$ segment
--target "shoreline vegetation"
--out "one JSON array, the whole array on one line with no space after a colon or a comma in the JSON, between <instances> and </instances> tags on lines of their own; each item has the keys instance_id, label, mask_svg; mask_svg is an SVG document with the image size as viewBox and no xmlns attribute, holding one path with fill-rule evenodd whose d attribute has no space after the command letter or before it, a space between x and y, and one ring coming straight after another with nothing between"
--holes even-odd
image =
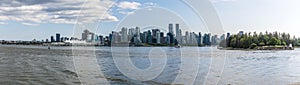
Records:
<instances>
[{"instance_id":1,"label":"shoreline vegetation","mask_svg":"<svg viewBox=\"0 0 300 85\"><path fill-rule=\"evenodd\" d=\"M234 34L230 36L226 36L228 37L224 40L220 42L220 47L218 47L218 49L225 50L294 50L294 47L298 47L300 46L299 42L300 44L299 37L298 40L295 36L291 37L290 34L286 33L272 32L274 33L268 32L267 31L263 34L261 31L258 35L256 32L253 32L253 35L251 32L247 33L245 33L242 31L241 30L238 34Z\"/></svg>"}]
</instances>

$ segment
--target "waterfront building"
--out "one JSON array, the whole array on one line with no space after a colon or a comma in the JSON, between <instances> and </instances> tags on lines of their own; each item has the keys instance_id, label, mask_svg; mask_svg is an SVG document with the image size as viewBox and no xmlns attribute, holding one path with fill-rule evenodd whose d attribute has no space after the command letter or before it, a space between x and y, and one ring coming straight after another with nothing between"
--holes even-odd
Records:
<instances>
[{"instance_id":1,"label":"waterfront building","mask_svg":"<svg viewBox=\"0 0 300 85\"><path fill-rule=\"evenodd\" d=\"M94 35L96 34L89 31L87 29L83 31L85 32L83 33L82 34L82 40L88 42L95 42L96 35Z\"/></svg>"},{"instance_id":2,"label":"waterfront building","mask_svg":"<svg viewBox=\"0 0 300 85\"><path fill-rule=\"evenodd\" d=\"M219 35L214 35L213 37L212 35L211 41L211 45L217 45L218 43L218 39L219 41L218 36Z\"/></svg>"},{"instance_id":3,"label":"waterfront building","mask_svg":"<svg viewBox=\"0 0 300 85\"><path fill-rule=\"evenodd\" d=\"M51 42L55 42L55 40L53 36L51 36Z\"/></svg>"},{"instance_id":4,"label":"waterfront building","mask_svg":"<svg viewBox=\"0 0 300 85\"><path fill-rule=\"evenodd\" d=\"M142 43L147 43L147 32L143 32L141 36Z\"/></svg>"},{"instance_id":5,"label":"waterfront building","mask_svg":"<svg viewBox=\"0 0 300 85\"><path fill-rule=\"evenodd\" d=\"M121 42L128 42L128 35L127 28L125 28L123 27L120 33L121 33Z\"/></svg>"},{"instance_id":6,"label":"waterfront building","mask_svg":"<svg viewBox=\"0 0 300 85\"><path fill-rule=\"evenodd\" d=\"M192 32L190 32L189 35L189 44L191 45L195 43L194 40L194 36Z\"/></svg>"},{"instance_id":7,"label":"waterfront building","mask_svg":"<svg viewBox=\"0 0 300 85\"><path fill-rule=\"evenodd\" d=\"M174 34L173 25L174 24L169 24L169 33Z\"/></svg>"},{"instance_id":8,"label":"waterfront building","mask_svg":"<svg viewBox=\"0 0 300 85\"><path fill-rule=\"evenodd\" d=\"M210 33L208 34L204 34L203 40L203 44L206 45L211 45L211 34Z\"/></svg>"},{"instance_id":9,"label":"waterfront building","mask_svg":"<svg viewBox=\"0 0 300 85\"><path fill-rule=\"evenodd\" d=\"M167 32L167 44L173 44L175 40L174 35L173 34L169 32L168 34Z\"/></svg>"},{"instance_id":10,"label":"waterfront building","mask_svg":"<svg viewBox=\"0 0 300 85\"><path fill-rule=\"evenodd\" d=\"M182 33L180 32L182 32L180 28L179 24L174 25L176 26L176 34L175 38L177 39L175 39L177 43L182 43Z\"/></svg>"},{"instance_id":11,"label":"waterfront building","mask_svg":"<svg viewBox=\"0 0 300 85\"><path fill-rule=\"evenodd\" d=\"M160 37L160 30L158 29L152 29L152 34L153 36L152 37L153 41L151 41L157 43L158 37Z\"/></svg>"},{"instance_id":12,"label":"waterfront building","mask_svg":"<svg viewBox=\"0 0 300 85\"><path fill-rule=\"evenodd\" d=\"M60 34L58 33L56 33L56 42L60 42Z\"/></svg>"},{"instance_id":13,"label":"waterfront building","mask_svg":"<svg viewBox=\"0 0 300 85\"><path fill-rule=\"evenodd\" d=\"M188 30L187 32L186 30L185 35L185 44L190 44L189 40L190 42L190 40L189 36L190 37Z\"/></svg>"},{"instance_id":14,"label":"waterfront building","mask_svg":"<svg viewBox=\"0 0 300 85\"><path fill-rule=\"evenodd\" d=\"M113 38L113 34L111 32L108 37L108 40L111 42Z\"/></svg>"},{"instance_id":15,"label":"waterfront building","mask_svg":"<svg viewBox=\"0 0 300 85\"><path fill-rule=\"evenodd\" d=\"M176 24L176 37L182 36L180 34L180 29L179 24Z\"/></svg>"},{"instance_id":16,"label":"waterfront building","mask_svg":"<svg viewBox=\"0 0 300 85\"><path fill-rule=\"evenodd\" d=\"M161 39L160 32L156 32L156 43L159 44L161 43Z\"/></svg>"},{"instance_id":17,"label":"waterfront building","mask_svg":"<svg viewBox=\"0 0 300 85\"><path fill-rule=\"evenodd\" d=\"M111 38L111 43L117 43L118 39L117 41L118 37L117 39L118 36L118 33L114 31L112 31Z\"/></svg>"},{"instance_id":18,"label":"waterfront building","mask_svg":"<svg viewBox=\"0 0 300 85\"><path fill-rule=\"evenodd\" d=\"M89 32L87 29L83 31L85 32L83 33L82 34L82 40L87 40Z\"/></svg>"},{"instance_id":19,"label":"waterfront building","mask_svg":"<svg viewBox=\"0 0 300 85\"><path fill-rule=\"evenodd\" d=\"M147 35L147 42L148 44L152 43L152 34L150 30L148 30Z\"/></svg>"},{"instance_id":20,"label":"waterfront building","mask_svg":"<svg viewBox=\"0 0 300 85\"><path fill-rule=\"evenodd\" d=\"M49 39L46 39L46 43L50 42L49 41Z\"/></svg>"},{"instance_id":21,"label":"waterfront building","mask_svg":"<svg viewBox=\"0 0 300 85\"><path fill-rule=\"evenodd\" d=\"M134 38L134 42L135 44L139 44L143 42L142 41L140 35L140 28L138 27L136 27L135 32Z\"/></svg>"},{"instance_id":22,"label":"waterfront building","mask_svg":"<svg viewBox=\"0 0 300 85\"><path fill-rule=\"evenodd\" d=\"M104 37L101 35L97 36L99 37L99 42L100 44L104 44Z\"/></svg>"},{"instance_id":23,"label":"waterfront building","mask_svg":"<svg viewBox=\"0 0 300 85\"><path fill-rule=\"evenodd\" d=\"M202 44L202 35L200 31L197 38L198 46L201 46Z\"/></svg>"},{"instance_id":24,"label":"waterfront building","mask_svg":"<svg viewBox=\"0 0 300 85\"><path fill-rule=\"evenodd\" d=\"M128 31L128 38L129 36L128 40L130 41L134 41L132 40L135 34L135 29L134 28L130 28Z\"/></svg>"},{"instance_id":25,"label":"waterfront building","mask_svg":"<svg viewBox=\"0 0 300 85\"><path fill-rule=\"evenodd\" d=\"M179 37L179 43L183 43L183 40L182 31L183 30L179 29L179 34L178 39Z\"/></svg>"}]
</instances>

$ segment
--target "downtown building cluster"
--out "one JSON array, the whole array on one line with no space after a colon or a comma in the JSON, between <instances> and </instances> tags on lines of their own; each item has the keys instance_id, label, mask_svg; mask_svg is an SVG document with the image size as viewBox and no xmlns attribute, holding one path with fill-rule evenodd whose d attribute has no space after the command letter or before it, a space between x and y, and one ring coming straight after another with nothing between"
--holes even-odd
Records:
<instances>
[{"instance_id":1,"label":"downtown building cluster","mask_svg":"<svg viewBox=\"0 0 300 85\"><path fill-rule=\"evenodd\" d=\"M133 28L129 28L129 29L124 27L119 31L113 31L106 36L100 35L98 35L85 29L81 35L81 40L80 38L70 37L71 38L61 36L61 34L57 32L55 36L51 36L50 39L46 39L41 41L34 40L30 41L9 41L11 42L5 41L1 41L2 45L3 43L22 44L32 44L41 45L39 44L48 45L68 46L73 45L85 45L106 46L120 45L141 46L172 46L176 45L191 46L205 46L218 45L222 40L226 39L231 35L228 33L226 38L224 33L221 37L218 37L218 35L211 35L211 33L206 33L202 34L201 32L195 33L197 32L190 32L186 31L183 35L182 29L180 29L180 25L178 24L170 24L169 23L167 32L164 30L159 29L155 28L151 28L150 30L146 30L142 32L140 28L138 27Z\"/></svg>"},{"instance_id":2,"label":"downtown building cluster","mask_svg":"<svg viewBox=\"0 0 300 85\"><path fill-rule=\"evenodd\" d=\"M200 31L199 33L191 32L186 31L184 36L182 33L182 31L179 24L169 24L168 27L168 32L166 32L166 33L159 29L154 28L152 29L141 32L141 29L138 27L133 28L129 28L129 29L124 27L119 31L113 31L106 36L98 35L87 30L85 30L82 34L82 38L80 39L76 39L76 38L65 41L65 42L74 43L74 39L78 41L78 40L82 42L80 43L85 43L101 45L108 46L122 44L133 46L171 46L181 44L179 45L194 46L203 46L218 45L220 41L224 40L226 35L221 35L223 36L219 37L216 35L212 35L209 33L202 34ZM64 40L63 38L60 40Z\"/></svg>"}]
</instances>

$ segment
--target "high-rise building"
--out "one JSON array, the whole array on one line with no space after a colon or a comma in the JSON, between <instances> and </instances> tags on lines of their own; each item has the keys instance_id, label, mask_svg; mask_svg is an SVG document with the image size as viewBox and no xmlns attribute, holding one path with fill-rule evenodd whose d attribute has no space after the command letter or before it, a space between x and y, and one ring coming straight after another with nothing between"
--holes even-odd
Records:
<instances>
[{"instance_id":1,"label":"high-rise building","mask_svg":"<svg viewBox=\"0 0 300 85\"><path fill-rule=\"evenodd\" d=\"M161 42L160 32L156 32L156 43L158 44L162 43Z\"/></svg>"},{"instance_id":2,"label":"high-rise building","mask_svg":"<svg viewBox=\"0 0 300 85\"><path fill-rule=\"evenodd\" d=\"M179 24L176 24L176 37L182 36L180 34L180 29Z\"/></svg>"},{"instance_id":3,"label":"high-rise building","mask_svg":"<svg viewBox=\"0 0 300 85\"><path fill-rule=\"evenodd\" d=\"M50 42L49 41L49 39L46 39L46 43Z\"/></svg>"},{"instance_id":4,"label":"high-rise building","mask_svg":"<svg viewBox=\"0 0 300 85\"><path fill-rule=\"evenodd\" d=\"M214 35L213 37L212 35L211 41L211 45L217 45L218 43L218 39L219 41L218 36L219 35Z\"/></svg>"},{"instance_id":5,"label":"high-rise building","mask_svg":"<svg viewBox=\"0 0 300 85\"><path fill-rule=\"evenodd\" d=\"M165 44L166 42L166 37L164 37L164 32L160 32L160 43L161 43Z\"/></svg>"},{"instance_id":6,"label":"high-rise building","mask_svg":"<svg viewBox=\"0 0 300 85\"><path fill-rule=\"evenodd\" d=\"M174 34L170 33L167 33L167 43L169 44L173 44L175 40L174 38Z\"/></svg>"},{"instance_id":7,"label":"high-rise building","mask_svg":"<svg viewBox=\"0 0 300 85\"><path fill-rule=\"evenodd\" d=\"M183 43L183 40L182 31L183 30L179 29L179 35L177 37L179 43Z\"/></svg>"},{"instance_id":8,"label":"high-rise building","mask_svg":"<svg viewBox=\"0 0 300 85\"><path fill-rule=\"evenodd\" d=\"M198 46L202 45L202 35L200 31L197 39L198 43Z\"/></svg>"},{"instance_id":9,"label":"high-rise building","mask_svg":"<svg viewBox=\"0 0 300 85\"><path fill-rule=\"evenodd\" d=\"M138 27L137 26L135 30L136 32L135 33L138 38L140 38L140 28Z\"/></svg>"},{"instance_id":10,"label":"high-rise building","mask_svg":"<svg viewBox=\"0 0 300 85\"><path fill-rule=\"evenodd\" d=\"M157 37L157 33L160 33L160 30L158 29L152 29L152 31L153 37Z\"/></svg>"},{"instance_id":11,"label":"high-rise building","mask_svg":"<svg viewBox=\"0 0 300 85\"><path fill-rule=\"evenodd\" d=\"M230 46L230 39L229 39L231 35L229 34L231 33L227 33L226 40L226 47ZM255 33L256 33L256 32L255 31Z\"/></svg>"},{"instance_id":12,"label":"high-rise building","mask_svg":"<svg viewBox=\"0 0 300 85\"><path fill-rule=\"evenodd\" d=\"M203 44L206 45L211 45L211 36L210 38L211 34L204 34L203 40Z\"/></svg>"},{"instance_id":13,"label":"high-rise building","mask_svg":"<svg viewBox=\"0 0 300 85\"><path fill-rule=\"evenodd\" d=\"M133 42L134 34L135 36L136 32L134 28L130 28L128 31L128 38L129 36L128 40L132 42Z\"/></svg>"},{"instance_id":14,"label":"high-rise building","mask_svg":"<svg viewBox=\"0 0 300 85\"><path fill-rule=\"evenodd\" d=\"M60 34L58 33L56 33L56 42L60 42Z\"/></svg>"},{"instance_id":15,"label":"high-rise building","mask_svg":"<svg viewBox=\"0 0 300 85\"><path fill-rule=\"evenodd\" d=\"M190 41L189 43L190 39L189 37L190 37L188 30L187 32L186 30L185 35L185 40L184 38L185 44L190 44Z\"/></svg>"},{"instance_id":16,"label":"high-rise building","mask_svg":"<svg viewBox=\"0 0 300 85\"><path fill-rule=\"evenodd\" d=\"M99 42L100 44L104 44L104 38L101 34L99 37Z\"/></svg>"},{"instance_id":17,"label":"high-rise building","mask_svg":"<svg viewBox=\"0 0 300 85\"><path fill-rule=\"evenodd\" d=\"M83 31L85 32L82 33L82 40L86 41L87 42L92 42L96 41L96 37L98 36L94 35L96 34L89 31L87 29Z\"/></svg>"},{"instance_id":18,"label":"high-rise building","mask_svg":"<svg viewBox=\"0 0 300 85\"><path fill-rule=\"evenodd\" d=\"M148 30L147 35L147 43L152 43L152 34L150 30Z\"/></svg>"},{"instance_id":19,"label":"high-rise building","mask_svg":"<svg viewBox=\"0 0 300 85\"><path fill-rule=\"evenodd\" d=\"M55 42L54 36L51 36L51 42Z\"/></svg>"},{"instance_id":20,"label":"high-rise building","mask_svg":"<svg viewBox=\"0 0 300 85\"><path fill-rule=\"evenodd\" d=\"M147 32L143 32L141 36L142 42L143 43L147 43Z\"/></svg>"},{"instance_id":21,"label":"high-rise building","mask_svg":"<svg viewBox=\"0 0 300 85\"><path fill-rule=\"evenodd\" d=\"M173 25L174 24L169 24L169 33L170 33L174 34Z\"/></svg>"},{"instance_id":22,"label":"high-rise building","mask_svg":"<svg viewBox=\"0 0 300 85\"><path fill-rule=\"evenodd\" d=\"M136 44L140 44L142 41L140 35L140 28L138 27L137 26L135 30L134 43Z\"/></svg>"},{"instance_id":23,"label":"high-rise building","mask_svg":"<svg viewBox=\"0 0 300 85\"><path fill-rule=\"evenodd\" d=\"M128 42L128 35L127 28L125 28L123 27L121 31L121 42Z\"/></svg>"},{"instance_id":24,"label":"high-rise building","mask_svg":"<svg viewBox=\"0 0 300 85\"><path fill-rule=\"evenodd\" d=\"M82 34L82 40L87 40L88 36L89 32L90 33L87 29L83 31L85 32L83 33Z\"/></svg>"}]
</instances>

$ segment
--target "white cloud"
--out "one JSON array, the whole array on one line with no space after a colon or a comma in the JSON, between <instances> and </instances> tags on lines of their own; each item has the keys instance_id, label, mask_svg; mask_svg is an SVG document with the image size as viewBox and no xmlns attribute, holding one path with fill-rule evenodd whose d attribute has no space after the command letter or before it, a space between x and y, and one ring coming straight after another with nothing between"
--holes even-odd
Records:
<instances>
[{"instance_id":1,"label":"white cloud","mask_svg":"<svg viewBox=\"0 0 300 85\"><path fill-rule=\"evenodd\" d=\"M0 22L0 25L5 25L9 23L4 22Z\"/></svg>"},{"instance_id":2,"label":"white cloud","mask_svg":"<svg viewBox=\"0 0 300 85\"><path fill-rule=\"evenodd\" d=\"M122 1L124 2L120 2L117 6L122 9L139 9L141 5L141 3L136 2L132 2Z\"/></svg>"},{"instance_id":3,"label":"white cloud","mask_svg":"<svg viewBox=\"0 0 300 85\"><path fill-rule=\"evenodd\" d=\"M152 2L147 2L142 5L145 5L146 7L150 7L157 6L157 4Z\"/></svg>"},{"instance_id":4,"label":"white cloud","mask_svg":"<svg viewBox=\"0 0 300 85\"><path fill-rule=\"evenodd\" d=\"M20 23L27 26L38 26L40 24L36 24L23 22L24 23Z\"/></svg>"},{"instance_id":5,"label":"white cloud","mask_svg":"<svg viewBox=\"0 0 300 85\"><path fill-rule=\"evenodd\" d=\"M117 6L118 7L120 8L116 10L118 10L118 13L127 15L134 14L134 11L142 8L152 7L157 6L157 4L152 2L141 3L137 2L130 2L125 1L118 3Z\"/></svg>"},{"instance_id":6,"label":"white cloud","mask_svg":"<svg viewBox=\"0 0 300 85\"><path fill-rule=\"evenodd\" d=\"M27 23L27 22L41 24L39 23L62 23L73 24L75 23L77 19L82 23L91 23L96 22L100 20L105 21L118 21L118 18L110 14L108 10L109 10L114 2L113 0L88 0L84 2L86 0L71 0L73 1L67 0L3 0L5 1L1 1L0 8L0 20L2 21L9 20L22 22L26 22L24 25L34 25L36 24L31 24ZM85 5L82 7L83 3Z\"/></svg>"}]
</instances>

